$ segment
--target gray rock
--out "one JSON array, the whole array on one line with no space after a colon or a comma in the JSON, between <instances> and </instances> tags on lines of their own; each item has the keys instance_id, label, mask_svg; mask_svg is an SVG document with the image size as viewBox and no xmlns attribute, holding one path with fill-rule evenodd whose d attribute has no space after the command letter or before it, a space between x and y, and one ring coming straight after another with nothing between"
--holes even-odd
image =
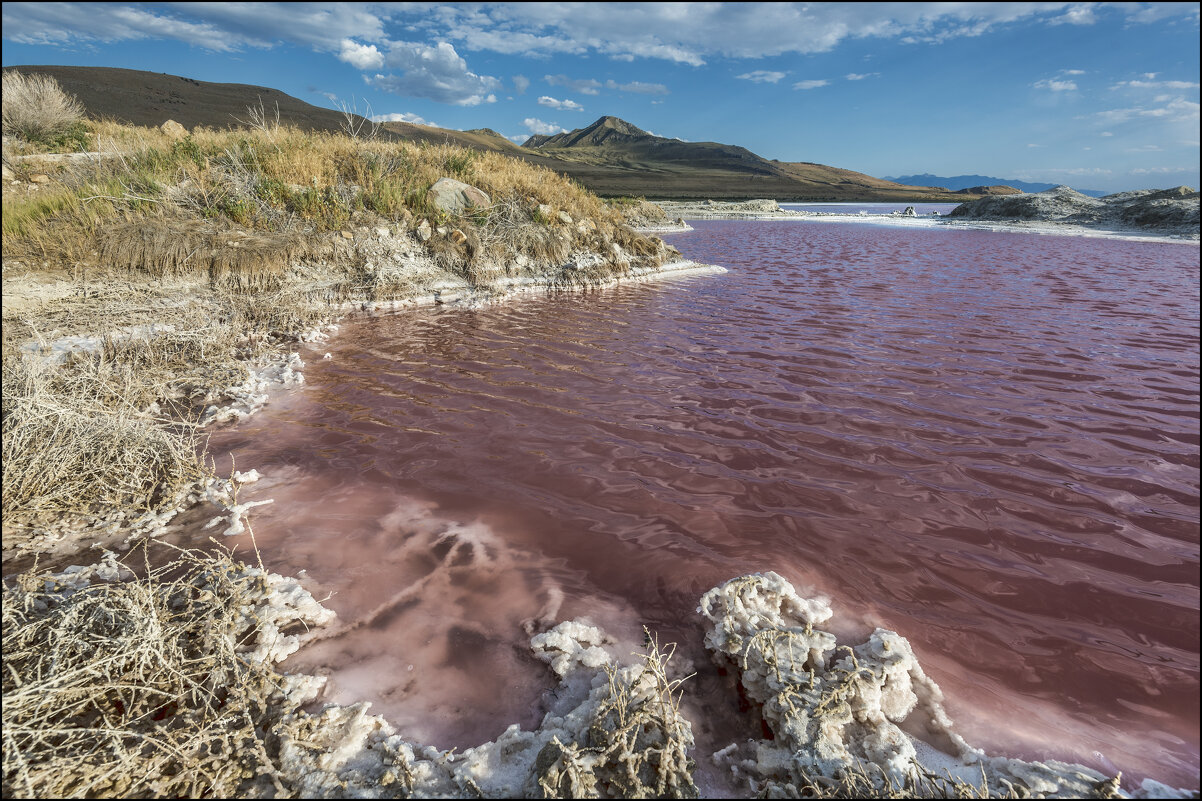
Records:
<instances>
[{"instance_id":1,"label":"gray rock","mask_svg":"<svg viewBox=\"0 0 1202 801\"><path fill-rule=\"evenodd\" d=\"M490 206L491 201L488 195L478 188L457 180L445 177L440 179L429 189L429 197L434 206L450 214L462 214L473 208Z\"/></svg>"},{"instance_id":2,"label":"gray rock","mask_svg":"<svg viewBox=\"0 0 1202 801\"><path fill-rule=\"evenodd\" d=\"M986 220L1024 220L1067 223L1092 227L1134 228L1197 237L1199 232L1199 192L1184 186L1166 190L1143 190L1119 193L1095 199L1064 186L1058 186L1043 192L1031 194L986 197L960 205L949 213L949 217Z\"/></svg>"},{"instance_id":3,"label":"gray rock","mask_svg":"<svg viewBox=\"0 0 1202 801\"><path fill-rule=\"evenodd\" d=\"M422 220L415 230L416 237L423 242L429 241L433 232L430 223L426 220Z\"/></svg>"},{"instance_id":4,"label":"gray rock","mask_svg":"<svg viewBox=\"0 0 1202 801\"><path fill-rule=\"evenodd\" d=\"M559 220L563 223L568 225L572 224L573 220L571 216L566 212L560 211L557 216Z\"/></svg>"}]
</instances>

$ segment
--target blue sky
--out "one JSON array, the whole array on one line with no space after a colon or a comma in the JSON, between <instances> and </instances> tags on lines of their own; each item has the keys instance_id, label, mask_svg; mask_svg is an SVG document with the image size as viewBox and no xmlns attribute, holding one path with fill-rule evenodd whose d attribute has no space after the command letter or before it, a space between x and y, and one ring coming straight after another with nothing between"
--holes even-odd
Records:
<instances>
[{"instance_id":1,"label":"blue sky","mask_svg":"<svg viewBox=\"0 0 1202 801\"><path fill-rule=\"evenodd\" d=\"M1065 3L651 4L201 3L149 4L3 3L3 63L112 66L168 73L209 81L269 86L319 106L353 105L362 113L459 129L490 127L520 142L531 134L579 128L608 113L661 136L741 145L769 159L816 162L881 176L928 172L940 175L973 173L1110 191L1199 184L1199 3Z\"/></svg>"}]
</instances>

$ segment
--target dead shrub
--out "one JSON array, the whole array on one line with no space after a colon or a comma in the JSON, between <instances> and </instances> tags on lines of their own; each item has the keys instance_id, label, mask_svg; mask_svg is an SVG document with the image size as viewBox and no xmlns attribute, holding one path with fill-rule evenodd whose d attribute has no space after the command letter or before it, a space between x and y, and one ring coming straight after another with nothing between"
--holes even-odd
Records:
<instances>
[{"instance_id":1,"label":"dead shrub","mask_svg":"<svg viewBox=\"0 0 1202 801\"><path fill-rule=\"evenodd\" d=\"M77 99L63 91L57 81L52 77L40 74L25 75L14 70L6 70L2 77L2 127L4 135L17 136L30 142L45 141L66 133L83 115L83 108Z\"/></svg>"}]
</instances>

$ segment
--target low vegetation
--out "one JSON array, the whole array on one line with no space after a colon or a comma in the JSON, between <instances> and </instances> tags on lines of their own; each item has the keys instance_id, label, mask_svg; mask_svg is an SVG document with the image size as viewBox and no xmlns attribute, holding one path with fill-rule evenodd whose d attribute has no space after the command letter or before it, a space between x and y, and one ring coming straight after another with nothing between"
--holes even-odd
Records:
<instances>
[{"instance_id":1,"label":"low vegetation","mask_svg":"<svg viewBox=\"0 0 1202 801\"><path fill-rule=\"evenodd\" d=\"M7 141L4 162L18 180L4 186L4 530L6 555L15 543L58 521L90 522L116 510L157 510L170 503L203 469L192 422L228 388L247 379L249 366L357 302L402 300L455 282L485 293L503 279L532 279L550 286L582 285L661 263L670 253L661 242L631 232L620 211L550 171L502 156L450 146L383 142L370 137L308 132L280 124L261 108L248 110L245 129L181 132L85 120L90 153L48 157L18 156ZM461 215L445 212L432 202L429 187L446 176L483 189L492 202ZM30 85L53 94L53 83L5 73L5 127L29 102ZM572 253L597 254L583 269L571 262ZM10 110L10 85L27 92ZM28 149L36 135L15 129ZM37 150L53 149L41 132Z\"/></svg>"},{"instance_id":2,"label":"low vegetation","mask_svg":"<svg viewBox=\"0 0 1202 801\"><path fill-rule=\"evenodd\" d=\"M30 143L58 147L62 147L80 143L85 129L82 119L84 110L77 99L64 92L54 78L44 75L26 75L16 71L3 72L2 86L3 107L2 116L3 136L18 137Z\"/></svg>"}]
</instances>

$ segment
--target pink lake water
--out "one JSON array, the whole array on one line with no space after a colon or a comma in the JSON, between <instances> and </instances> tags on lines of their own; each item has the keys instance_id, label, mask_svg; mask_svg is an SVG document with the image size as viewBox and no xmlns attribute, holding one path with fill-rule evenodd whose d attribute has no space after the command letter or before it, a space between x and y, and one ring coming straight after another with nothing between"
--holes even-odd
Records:
<instances>
[{"instance_id":1,"label":"pink lake water","mask_svg":"<svg viewBox=\"0 0 1202 801\"><path fill-rule=\"evenodd\" d=\"M331 675L327 701L367 700L412 740L461 749L495 737L510 723L537 724L551 674L528 654L528 630L583 615L638 648L645 624L699 671L687 686L700 745L714 748L760 732L729 684L706 660L696 605L703 591L734 576L770 569L833 600L835 633L864 634L879 624L905 635L944 693L957 728L973 745L1023 758L1057 758L1197 788L1199 759L1199 246L995 232L816 223L709 221L667 239L692 260L726 266L731 271L574 294L529 296L483 309L429 309L345 324L333 342L305 354L307 383L243 424L214 434L209 448L265 475L238 499L275 498L252 516L264 562L274 571L304 576L342 621L330 637L299 652L285 667Z\"/></svg>"}]
</instances>

